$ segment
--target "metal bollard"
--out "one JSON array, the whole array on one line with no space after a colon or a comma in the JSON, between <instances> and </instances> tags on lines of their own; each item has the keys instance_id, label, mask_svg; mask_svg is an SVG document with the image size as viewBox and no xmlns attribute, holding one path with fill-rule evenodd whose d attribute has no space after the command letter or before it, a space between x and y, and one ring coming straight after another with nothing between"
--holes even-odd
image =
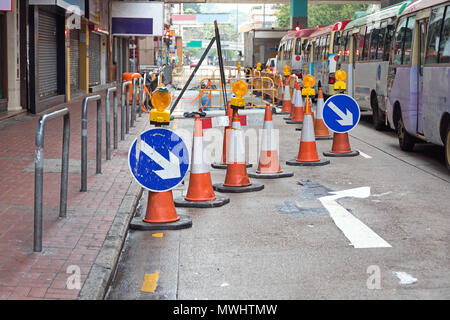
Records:
<instances>
[{"instance_id":1,"label":"metal bollard","mask_svg":"<svg viewBox=\"0 0 450 320\"><path fill-rule=\"evenodd\" d=\"M113 137L114 149L118 148L117 125L117 87L111 87L106 90L106 103L105 101L106 107L105 111L106 123L106 160L111 160L110 126L110 93L113 93Z\"/></svg>"},{"instance_id":2,"label":"metal bollard","mask_svg":"<svg viewBox=\"0 0 450 320\"><path fill-rule=\"evenodd\" d=\"M87 109L89 101L97 101L97 132L96 155L96 174L101 173L101 147L102 125L102 114L101 95L95 95L87 97L83 100L82 111L81 134L82 132L81 151L81 192L87 192Z\"/></svg>"},{"instance_id":3,"label":"metal bollard","mask_svg":"<svg viewBox=\"0 0 450 320\"><path fill-rule=\"evenodd\" d=\"M33 248L34 252L42 252L42 230L43 198L43 186L44 140L45 121L64 116L62 157L61 174L60 199L60 207L59 218L66 218L67 206L67 193L69 158L70 126L70 114L68 108L64 108L42 116L40 117L36 133L35 167L35 188L34 211L34 237Z\"/></svg>"},{"instance_id":4,"label":"metal bollard","mask_svg":"<svg viewBox=\"0 0 450 320\"><path fill-rule=\"evenodd\" d=\"M134 121L136 121L136 109L137 91L137 85L138 79L136 78L135 77L132 81L133 85L132 86L132 101L131 114L130 127L133 127L134 125Z\"/></svg>"},{"instance_id":5,"label":"metal bollard","mask_svg":"<svg viewBox=\"0 0 450 320\"><path fill-rule=\"evenodd\" d=\"M122 83L121 102L121 140L125 140L125 130L128 135L129 131L129 112L128 108L129 90L129 85L133 83L131 81L127 81Z\"/></svg>"},{"instance_id":6,"label":"metal bollard","mask_svg":"<svg viewBox=\"0 0 450 320\"><path fill-rule=\"evenodd\" d=\"M138 111L139 117L142 117L142 113L141 102L143 100L144 94L144 80L143 78L139 78L139 94L138 105L139 109Z\"/></svg>"}]
</instances>

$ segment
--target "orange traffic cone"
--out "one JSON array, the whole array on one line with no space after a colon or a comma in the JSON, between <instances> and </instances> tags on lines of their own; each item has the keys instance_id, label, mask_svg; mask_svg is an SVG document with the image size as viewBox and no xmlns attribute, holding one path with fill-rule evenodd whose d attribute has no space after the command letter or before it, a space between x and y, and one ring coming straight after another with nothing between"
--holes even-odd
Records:
<instances>
[{"instance_id":1,"label":"orange traffic cone","mask_svg":"<svg viewBox=\"0 0 450 320\"><path fill-rule=\"evenodd\" d=\"M148 191L148 199L145 218L135 217L130 223L130 228L136 230L174 230L192 227L192 219L188 216L182 215L178 216L174 205L172 189L171 191L159 192Z\"/></svg>"},{"instance_id":2,"label":"orange traffic cone","mask_svg":"<svg viewBox=\"0 0 450 320\"><path fill-rule=\"evenodd\" d=\"M245 149L243 133L241 130L240 118L237 109L233 109L233 118L230 139L230 143L227 158L228 163L226 176L224 184L214 184L213 186L214 190L221 192L228 192L237 193L259 191L263 189L264 185L258 183L252 184L249 179L246 168L245 157Z\"/></svg>"},{"instance_id":3,"label":"orange traffic cone","mask_svg":"<svg viewBox=\"0 0 450 320\"><path fill-rule=\"evenodd\" d=\"M339 133L335 132L333 138L333 142L332 149L330 152L326 152L322 153L326 156L331 157L351 157L360 155L359 151L352 151L350 145L348 135L348 133Z\"/></svg>"},{"instance_id":4,"label":"orange traffic cone","mask_svg":"<svg viewBox=\"0 0 450 320\"><path fill-rule=\"evenodd\" d=\"M294 104L293 111L293 115L292 120L285 122L288 124L302 124L304 119L303 102L303 101L300 89L300 84L296 83L297 96Z\"/></svg>"},{"instance_id":5,"label":"orange traffic cone","mask_svg":"<svg viewBox=\"0 0 450 320\"><path fill-rule=\"evenodd\" d=\"M227 155L229 146L229 142L231 131L231 125L230 126L226 126L224 129L223 148L222 155L222 159L221 163L212 163L211 166L216 169L227 169ZM228 102L227 109L227 115L229 118L231 124L232 115L233 115L233 111L231 107L230 102ZM252 164L247 163L247 168L253 167L252 166Z\"/></svg>"},{"instance_id":6,"label":"orange traffic cone","mask_svg":"<svg viewBox=\"0 0 450 320\"><path fill-rule=\"evenodd\" d=\"M272 118L272 112L270 104L266 104L264 124L262 135L262 143L259 161L258 169L254 172L249 172L249 177L255 178L270 179L287 177L291 177L294 175L293 172L283 171L280 166L279 159L278 142L275 135Z\"/></svg>"},{"instance_id":7,"label":"orange traffic cone","mask_svg":"<svg viewBox=\"0 0 450 320\"><path fill-rule=\"evenodd\" d=\"M224 196L216 196L213 190L209 168L209 167L204 160L203 133L202 122L199 115L195 115L194 130L191 165L191 171L188 190L185 198L178 198L174 200L176 207L191 207L204 208L219 207L229 203L230 199Z\"/></svg>"},{"instance_id":8,"label":"orange traffic cone","mask_svg":"<svg viewBox=\"0 0 450 320\"><path fill-rule=\"evenodd\" d=\"M317 152L315 139L314 132L311 105L309 97L306 97L306 108L304 116L303 129L301 134L301 138L299 151L297 159L285 162L289 165L298 166L320 166L329 164L331 162L328 160L320 160Z\"/></svg>"},{"instance_id":9,"label":"orange traffic cone","mask_svg":"<svg viewBox=\"0 0 450 320\"><path fill-rule=\"evenodd\" d=\"M315 132L315 136L316 140L328 140L332 139L327 126L325 124L323 118L323 114L324 102L323 93L321 88L319 88L318 91L317 107L316 112L315 127L314 125Z\"/></svg>"},{"instance_id":10,"label":"orange traffic cone","mask_svg":"<svg viewBox=\"0 0 450 320\"><path fill-rule=\"evenodd\" d=\"M293 116L294 116L294 112L295 104L297 99L298 93L298 86L299 84L297 80L295 78L294 84L294 88L291 100L291 108L290 115L287 117L282 118L285 120L292 120Z\"/></svg>"},{"instance_id":11,"label":"orange traffic cone","mask_svg":"<svg viewBox=\"0 0 450 320\"><path fill-rule=\"evenodd\" d=\"M286 81L284 87L283 94L282 109L280 113L281 114L290 114L291 108L291 99L289 81L290 77L286 77Z\"/></svg>"}]
</instances>

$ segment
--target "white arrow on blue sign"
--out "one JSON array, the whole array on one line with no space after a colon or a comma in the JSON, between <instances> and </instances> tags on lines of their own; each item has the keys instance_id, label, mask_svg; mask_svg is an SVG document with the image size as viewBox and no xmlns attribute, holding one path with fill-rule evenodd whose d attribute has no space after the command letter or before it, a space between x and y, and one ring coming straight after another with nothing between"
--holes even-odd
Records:
<instances>
[{"instance_id":1,"label":"white arrow on blue sign","mask_svg":"<svg viewBox=\"0 0 450 320\"><path fill-rule=\"evenodd\" d=\"M359 123L360 117L360 109L356 101L351 97L347 95L343 94L338 94L332 96L328 98L324 105L323 112L323 119L326 126L331 130L338 133L343 133L351 131Z\"/></svg>"},{"instance_id":2,"label":"white arrow on blue sign","mask_svg":"<svg viewBox=\"0 0 450 320\"><path fill-rule=\"evenodd\" d=\"M184 178L189 168L189 153L185 144L181 138L171 130L160 128L153 128L141 134L132 144L128 155L130 172L137 182L143 187L154 192L162 192L170 190L177 186Z\"/></svg>"}]
</instances>

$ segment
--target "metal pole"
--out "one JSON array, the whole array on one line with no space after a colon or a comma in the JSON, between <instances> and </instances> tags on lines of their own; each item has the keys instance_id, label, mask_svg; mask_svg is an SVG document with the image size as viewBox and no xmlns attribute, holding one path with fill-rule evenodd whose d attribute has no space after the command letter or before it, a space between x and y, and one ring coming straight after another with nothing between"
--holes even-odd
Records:
<instances>
[{"instance_id":1,"label":"metal pole","mask_svg":"<svg viewBox=\"0 0 450 320\"><path fill-rule=\"evenodd\" d=\"M127 81L122 83L121 102L121 140L125 140L125 129L127 134L129 133L129 114L128 110L129 92L129 85L133 83L131 81Z\"/></svg>"},{"instance_id":2,"label":"metal pole","mask_svg":"<svg viewBox=\"0 0 450 320\"><path fill-rule=\"evenodd\" d=\"M130 126L132 127L134 126L134 122L136 119L136 109L137 91L137 83L138 79L136 78L135 77L132 81L132 100L131 115Z\"/></svg>"},{"instance_id":3,"label":"metal pole","mask_svg":"<svg viewBox=\"0 0 450 320\"><path fill-rule=\"evenodd\" d=\"M87 191L87 109L89 101L95 101L101 100L101 95L95 95L84 98L82 106L81 133L82 134L81 145L81 192ZM101 138L101 101L97 103L97 174L99 168L98 161L102 162L101 161L101 157L99 157L99 130L100 132L100 140ZM100 141L100 149L101 147L101 139ZM99 106L100 108L100 114L99 111ZM100 120L100 125L98 124ZM101 170L101 164L100 167Z\"/></svg>"},{"instance_id":4,"label":"metal pole","mask_svg":"<svg viewBox=\"0 0 450 320\"><path fill-rule=\"evenodd\" d=\"M118 110L118 106L117 87L113 92L113 123L114 127L113 132L113 139L114 149L118 149L118 129L117 124L118 126L117 119L118 115L117 114Z\"/></svg>"},{"instance_id":5,"label":"metal pole","mask_svg":"<svg viewBox=\"0 0 450 320\"><path fill-rule=\"evenodd\" d=\"M101 99L100 99L98 100L97 101L97 127L96 156L96 174L100 174L101 172L101 162L102 158L101 154L102 148L101 149L102 142L101 144L102 132L102 108Z\"/></svg>"},{"instance_id":6,"label":"metal pole","mask_svg":"<svg viewBox=\"0 0 450 320\"><path fill-rule=\"evenodd\" d=\"M139 78L139 93L138 100L139 112L139 117L142 117L142 113L141 102L143 100L144 92L143 93L144 87L143 89L144 84L144 80L143 78Z\"/></svg>"},{"instance_id":7,"label":"metal pole","mask_svg":"<svg viewBox=\"0 0 450 320\"><path fill-rule=\"evenodd\" d=\"M171 115L172 114L182 97L184 93L188 87L202 63L212 46L213 45L216 38L212 38L208 46L199 61L197 65L191 74L188 80L185 84L181 92L172 106L170 110Z\"/></svg>"},{"instance_id":8,"label":"metal pole","mask_svg":"<svg viewBox=\"0 0 450 320\"><path fill-rule=\"evenodd\" d=\"M60 207L60 213L58 217L65 218L67 214L67 202L68 180L69 158L70 127L70 114L68 113L64 115L63 137L62 154L61 174Z\"/></svg>"},{"instance_id":9,"label":"metal pole","mask_svg":"<svg viewBox=\"0 0 450 320\"><path fill-rule=\"evenodd\" d=\"M61 184L60 193L60 210L59 217L63 218L66 217L67 207L67 187L69 151L70 133L70 116L68 108L64 108L42 116L39 120L36 133L35 166L35 187L34 210L34 223L33 246L34 252L42 252L42 232L43 196L43 183L44 145L44 133L46 121L59 117L64 116L63 138L62 159Z\"/></svg>"},{"instance_id":10,"label":"metal pole","mask_svg":"<svg viewBox=\"0 0 450 320\"><path fill-rule=\"evenodd\" d=\"M111 160L111 155L110 136L110 99L109 90L108 88L106 92L105 105L105 123L106 129L105 133L106 137L106 160Z\"/></svg>"},{"instance_id":11,"label":"metal pole","mask_svg":"<svg viewBox=\"0 0 450 320\"><path fill-rule=\"evenodd\" d=\"M226 81L225 77L223 60L221 47L220 36L218 27L217 20L214 21L215 29L215 34L219 64L220 75L222 84L221 88L223 92L224 100L224 104L225 114L227 113L228 97L227 98L226 87Z\"/></svg>"}]
</instances>

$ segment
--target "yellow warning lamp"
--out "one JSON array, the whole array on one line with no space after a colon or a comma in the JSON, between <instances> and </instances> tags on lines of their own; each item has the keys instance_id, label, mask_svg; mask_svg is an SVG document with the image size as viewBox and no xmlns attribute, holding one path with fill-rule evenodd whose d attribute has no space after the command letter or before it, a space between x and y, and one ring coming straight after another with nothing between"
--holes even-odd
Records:
<instances>
[{"instance_id":1,"label":"yellow warning lamp","mask_svg":"<svg viewBox=\"0 0 450 320\"><path fill-rule=\"evenodd\" d=\"M152 94L151 99L152 104L154 108L150 112L150 123L157 125L168 125L170 122L170 112L166 109L169 105L171 101L171 97L169 91L164 87L160 87Z\"/></svg>"},{"instance_id":2,"label":"yellow warning lamp","mask_svg":"<svg viewBox=\"0 0 450 320\"><path fill-rule=\"evenodd\" d=\"M261 64L259 61L257 64L257 68L256 69L257 71L261 71Z\"/></svg>"},{"instance_id":3,"label":"yellow warning lamp","mask_svg":"<svg viewBox=\"0 0 450 320\"><path fill-rule=\"evenodd\" d=\"M303 84L302 95L306 96L310 96L315 95L315 91L313 88L315 84L315 79L313 76L309 75L308 75L304 77L302 82Z\"/></svg>"},{"instance_id":4,"label":"yellow warning lamp","mask_svg":"<svg viewBox=\"0 0 450 320\"><path fill-rule=\"evenodd\" d=\"M270 66L267 66L267 70L266 71L267 73L271 73L271 71Z\"/></svg>"},{"instance_id":5,"label":"yellow warning lamp","mask_svg":"<svg viewBox=\"0 0 450 320\"><path fill-rule=\"evenodd\" d=\"M335 75L335 79L337 80L334 85L334 89L337 90L346 90L346 83L344 82L346 79L346 73L344 70L340 69L341 70L336 71Z\"/></svg>"},{"instance_id":6,"label":"yellow warning lamp","mask_svg":"<svg viewBox=\"0 0 450 320\"><path fill-rule=\"evenodd\" d=\"M243 109L245 106L245 99L242 97L247 94L248 90L248 86L247 85L244 81L240 80L236 82L235 82L232 88L232 90L235 95L236 96L232 98L230 102L231 107L235 109Z\"/></svg>"},{"instance_id":7,"label":"yellow warning lamp","mask_svg":"<svg viewBox=\"0 0 450 320\"><path fill-rule=\"evenodd\" d=\"M237 68L240 69L241 67L241 63L239 62L237 62Z\"/></svg>"},{"instance_id":8,"label":"yellow warning lamp","mask_svg":"<svg viewBox=\"0 0 450 320\"><path fill-rule=\"evenodd\" d=\"M288 65L285 65L283 69L284 71L284 76L288 77L289 76L291 75L290 68Z\"/></svg>"}]
</instances>

